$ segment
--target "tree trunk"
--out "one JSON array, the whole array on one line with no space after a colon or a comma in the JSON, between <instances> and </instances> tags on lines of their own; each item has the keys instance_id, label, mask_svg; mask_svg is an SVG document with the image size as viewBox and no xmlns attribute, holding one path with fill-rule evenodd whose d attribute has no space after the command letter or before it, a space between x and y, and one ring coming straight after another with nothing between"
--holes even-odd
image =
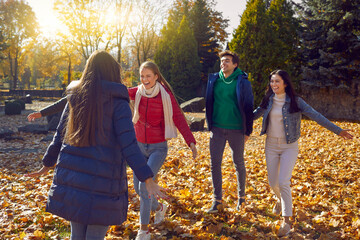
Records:
<instances>
[{"instance_id":1,"label":"tree trunk","mask_svg":"<svg viewBox=\"0 0 360 240\"><path fill-rule=\"evenodd\" d=\"M69 85L71 80L71 56L69 56L68 69L68 78L67 85Z\"/></svg>"},{"instance_id":2,"label":"tree trunk","mask_svg":"<svg viewBox=\"0 0 360 240\"><path fill-rule=\"evenodd\" d=\"M118 47L117 56L117 60L120 65L121 63L121 57L122 53L121 44L116 47Z\"/></svg>"},{"instance_id":3,"label":"tree trunk","mask_svg":"<svg viewBox=\"0 0 360 240\"><path fill-rule=\"evenodd\" d=\"M13 87L14 82L13 67L13 62L11 57L10 50L8 53L8 57L10 69L11 82L10 89L14 89L14 85Z\"/></svg>"},{"instance_id":4,"label":"tree trunk","mask_svg":"<svg viewBox=\"0 0 360 240\"><path fill-rule=\"evenodd\" d=\"M18 77L18 59L19 58L15 57L14 62L14 89L18 88L17 87Z\"/></svg>"},{"instance_id":5,"label":"tree trunk","mask_svg":"<svg viewBox=\"0 0 360 240\"><path fill-rule=\"evenodd\" d=\"M138 66L139 68L141 64L140 53L140 49L138 46L137 51L137 56Z\"/></svg>"},{"instance_id":6,"label":"tree trunk","mask_svg":"<svg viewBox=\"0 0 360 240\"><path fill-rule=\"evenodd\" d=\"M29 89L30 89L30 81L32 73L31 72L30 68L29 67L30 76L26 77L26 88Z\"/></svg>"}]
</instances>

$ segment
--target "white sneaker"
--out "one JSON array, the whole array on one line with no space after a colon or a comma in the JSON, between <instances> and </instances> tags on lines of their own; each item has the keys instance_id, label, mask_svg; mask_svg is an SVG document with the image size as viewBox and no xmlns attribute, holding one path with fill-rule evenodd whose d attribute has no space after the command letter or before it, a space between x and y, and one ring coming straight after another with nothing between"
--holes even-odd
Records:
<instances>
[{"instance_id":1,"label":"white sneaker","mask_svg":"<svg viewBox=\"0 0 360 240\"><path fill-rule=\"evenodd\" d=\"M281 226L278 232L278 237L281 237L286 236L290 233L291 229L291 225L290 225L284 221Z\"/></svg>"},{"instance_id":2,"label":"white sneaker","mask_svg":"<svg viewBox=\"0 0 360 240\"><path fill-rule=\"evenodd\" d=\"M158 224L162 222L164 219L166 211L168 207L166 203L159 203L161 208L159 209L161 210L156 211L154 220L154 224Z\"/></svg>"},{"instance_id":3,"label":"white sneaker","mask_svg":"<svg viewBox=\"0 0 360 240\"><path fill-rule=\"evenodd\" d=\"M148 229L147 231L144 230L139 230L137 235L135 239L136 240L149 240L151 239L151 235Z\"/></svg>"}]
</instances>

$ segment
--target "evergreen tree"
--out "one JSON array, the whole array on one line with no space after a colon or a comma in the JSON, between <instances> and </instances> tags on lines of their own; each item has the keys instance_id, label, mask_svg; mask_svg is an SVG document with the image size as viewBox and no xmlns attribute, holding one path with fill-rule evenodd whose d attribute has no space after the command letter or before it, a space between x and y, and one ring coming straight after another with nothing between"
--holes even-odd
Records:
<instances>
[{"instance_id":1,"label":"evergreen tree","mask_svg":"<svg viewBox=\"0 0 360 240\"><path fill-rule=\"evenodd\" d=\"M200 84L200 61L197 52L197 44L192 30L189 25L188 17L190 13L190 3L186 0L177 0L175 4L174 8L170 10L168 21L161 32L162 37L159 42L158 48L155 54L154 59L158 65L163 75L173 88L180 102L190 99L196 96L196 91Z\"/></svg>"},{"instance_id":2,"label":"evergreen tree","mask_svg":"<svg viewBox=\"0 0 360 240\"><path fill-rule=\"evenodd\" d=\"M230 49L238 54L240 59L239 67L249 74L249 80L251 81L255 97L255 105L259 104L263 96L268 84L268 77L271 71L279 68L289 71L294 78L299 74L299 68L297 48L299 42L297 33L298 23L294 16L293 5L287 0L275 0L271 1L265 0L251 0L247 2L245 11L241 17L240 24L234 33L232 41L228 44Z\"/></svg>"},{"instance_id":3,"label":"evergreen tree","mask_svg":"<svg viewBox=\"0 0 360 240\"><path fill-rule=\"evenodd\" d=\"M218 58L217 50L219 45L215 39L215 32L211 28L211 13L209 9L205 0L196 0L191 10L190 15L191 28L193 29L194 34L197 44L197 52L200 59L201 67L201 79L206 83L209 69L213 67L215 63Z\"/></svg>"},{"instance_id":4,"label":"evergreen tree","mask_svg":"<svg viewBox=\"0 0 360 240\"><path fill-rule=\"evenodd\" d=\"M184 15L177 32L177 34L173 42L171 52L171 58L170 83L176 93L180 99L180 101L187 100L191 99L192 97L196 96L196 89L198 88L200 81L200 63L199 58L197 54L197 45L196 40L190 27L186 17Z\"/></svg>"},{"instance_id":5,"label":"evergreen tree","mask_svg":"<svg viewBox=\"0 0 360 240\"><path fill-rule=\"evenodd\" d=\"M166 24L161 31L161 37L159 41L158 47L155 53L154 58L155 61L159 67L165 79L171 82L171 78L170 73L171 67L173 43L177 35L177 30L183 17L184 13L188 13L189 5L187 1L179 0L174 3L175 7L170 10L168 20Z\"/></svg>"},{"instance_id":6,"label":"evergreen tree","mask_svg":"<svg viewBox=\"0 0 360 240\"><path fill-rule=\"evenodd\" d=\"M213 67L218 58L219 44L224 42L226 38L226 33L224 29L228 26L228 20L224 20L221 13L218 12L211 9L212 2L205 0L176 0L173 7L170 11L168 21L166 25L161 32L161 38L156 52L154 57L155 61L159 66L165 78L170 82L172 81L170 72L172 65L172 59L173 51L178 48L173 46L178 36L176 32L184 16L185 16L196 40L197 46L196 53L197 53L201 69L201 74L197 81L198 83L192 85L196 85L198 89L191 91L194 95L192 97L199 95L206 85L208 73L213 71Z\"/></svg>"},{"instance_id":7,"label":"evergreen tree","mask_svg":"<svg viewBox=\"0 0 360 240\"><path fill-rule=\"evenodd\" d=\"M293 80L300 75L300 60L299 56L300 54L298 48L300 43L299 42L298 30L300 26L299 20L294 17L295 13L293 9L293 5L289 1L285 0L272 0L268 10L268 14L271 21L272 32L274 41L274 46L272 46L273 52L271 61L274 68L286 70L292 76Z\"/></svg>"},{"instance_id":8,"label":"evergreen tree","mask_svg":"<svg viewBox=\"0 0 360 240\"><path fill-rule=\"evenodd\" d=\"M252 83L253 90L255 97L255 105L258 105L266 88L268 81L268 76L273 68L270 59L274 58L272 57L273 48L275 42L273 38L272 29L270 26L270 20L266 12L266 6L264 0L251 0L247 2L246 8L241 17L240 24L235 31L233 38L229 44L230 50L236 52L239 56L240 61L239 64L239 68L243 70L249 74L249 79Z\"/></svg>"},{"instance_id":9,"label":"evergreen tree","mask_svg":"<svg viewBox=\"0 0 360 240\"><path fill-rule=\"evenodd\" d=\"M304 27L301 35L302 43L302 51L305 64L303 71L303 79L321 85L325 85L336 86L344 84L349 86L355 81L359 81L360 73L360 5L359 0L313 0L311 1L303 1L303 6L301 18Z\"/></svg>"}]
</instances>

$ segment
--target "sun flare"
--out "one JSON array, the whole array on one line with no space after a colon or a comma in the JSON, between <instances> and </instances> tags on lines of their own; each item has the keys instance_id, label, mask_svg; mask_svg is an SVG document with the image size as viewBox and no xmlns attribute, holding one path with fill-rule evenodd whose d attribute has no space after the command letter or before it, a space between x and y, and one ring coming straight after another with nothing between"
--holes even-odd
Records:
<instances>
[{"instance_id":1,"label":"sun flare","mask_svg":"<svg viewBox=\"0 0 360 240\"><path fill-rule=\"evenodd\" d=\"M67 30L66 29L65 25L58 19L54 10L53 9L54 0L28 0L29 5L30 5L35 13L37 20L39 24L40 30L43 36L49 38L55 38L58 34L59 33L63 33Z\"/></svg>"}]
</instances>

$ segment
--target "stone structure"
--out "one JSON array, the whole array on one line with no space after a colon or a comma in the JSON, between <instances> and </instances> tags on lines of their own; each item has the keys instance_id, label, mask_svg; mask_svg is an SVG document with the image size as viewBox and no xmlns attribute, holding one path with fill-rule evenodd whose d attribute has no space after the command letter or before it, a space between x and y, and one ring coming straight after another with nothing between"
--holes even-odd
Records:
<instances>
[{"instance_id":1,"label":"stone structure","mask_svg":"<svg viewBox=\"0 0 360 240\"><path fill-rule=\"evenodd\" d=\"M10 127L4 126L6 127L0 127L0 138L3 138L12 136L14 133L15 132L11 130Z\"/></svg>"},{"instance_id":2,"label":"stone structure","mask_svg":"<svg viewBox=\"0 0 360 240\"><path fill-rule=\"evenodd\" d=\"M191 131L204 131L205 118L201 118L197 117L186 116Z\"/></svg>"},{"instance_id":3,"label":"stone structure","mask_svg":"<svg viewBox=\"0 0 360 240\"><path fill-rule=\"evenodd\" d=\"M184 112L203 112L203 111L205 107L205 99L202 97L198 97L187 101L181 104L180 106Z\"/></svg>"},{"instance_id":4,"label":"stone structure","mask_svg":"<svg viewBox=\"0 0 360 240\"><path fill-rule=\"evenodd\" d=\"M48 132L47 127L46 125L34 124L28 124L30 125L21 126L23 127L18 127L18 131L20 132L24 132L36 134L47 134Z\"/></svg>"},{"instance_id":5,"label":"stone structure","mask_svg":"<svg viewBox=\"0 0 360 240\"><path fill-rule=\"evenodd\" d=\"M360 81L353 83L351 87L349 87L342 85L337 87L327 86L318 86L314 84L307 82L300 82L301 92L301 97L309 104L315 109L328 118L334 120L343 120L360 121Z\"/></svg>"}]
</instances>

